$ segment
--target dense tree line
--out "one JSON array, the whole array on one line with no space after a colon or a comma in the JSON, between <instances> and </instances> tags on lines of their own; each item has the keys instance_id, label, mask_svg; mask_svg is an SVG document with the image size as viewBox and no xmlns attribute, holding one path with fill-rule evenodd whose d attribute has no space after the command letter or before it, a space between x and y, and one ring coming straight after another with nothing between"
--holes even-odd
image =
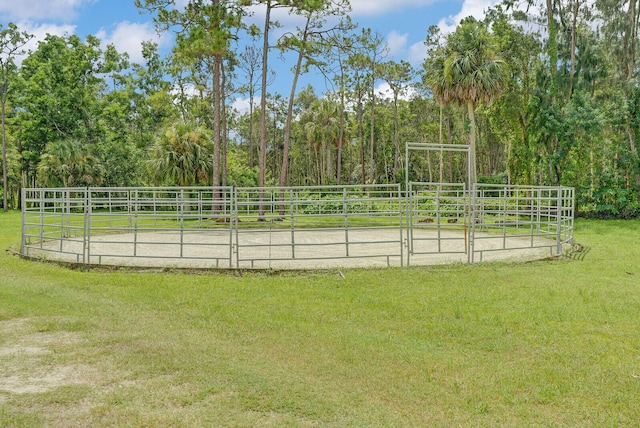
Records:
<instances>
[{"instance_id":1,"label":"dense tree line","mask_svg":"<svg viewBox=\"0 0 640 428\"><path fill-rule=\"evenodd\" d=\"M348 0L191 0L183 10L175 7L173 0L136 0L137 8L152 15L159 31L173 32L176 41L170 54L163 58L153 43L143 44L144 64L135 64L112 46L102 48L97 37L47 36L33 52L23 50L31 36L12 24L0 29L0 93L4 208L18 205L21 186L235 185L240 186L318 185L401 182L405 176L404 141L470 145L472 173L468 177L466 157L449 152L411 153L409 178L416 181L479 182L532 185L564 185L576 187L579 214L604 217L640 216L640 89L638 85L638 26L640 19L640 0L506 0L489 10L482 21L467 17L452 34L442 34L437 27L425 29L426 59L421 67L388 60L383 38L373 30L360 28L350 20ZM291 58L291 88L287 94L270 93L270 60L279 53ZM300 25L274 42L268 31L275 25L270 12L280 8L298 16ZM299 76L313 69L325 76L326 88L298 87ZM262 28L246 24L251 5L260 4L267 10ZM238 96L249 98L249 111L240 113L231 106ZM375 90L382 83L388 83L389 96L380 96Z\"/></svg>"}]
</instances>

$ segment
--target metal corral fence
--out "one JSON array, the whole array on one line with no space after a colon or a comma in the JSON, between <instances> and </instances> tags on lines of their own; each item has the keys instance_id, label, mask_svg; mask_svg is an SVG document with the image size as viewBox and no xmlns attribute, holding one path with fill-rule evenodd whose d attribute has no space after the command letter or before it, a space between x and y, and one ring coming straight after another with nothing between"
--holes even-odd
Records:
<instances>
[{"instance_id":1,"label":"metal corral fence","mask_svg":"<svg viewBox=\"0 0 640 428\"><path fill-rule=\"evenodd\" d=\"M405 192L400 185L340 186L268 188L197 187L179 188L93 188L23 189L23 222L21 254L28 257L53 259L83 264L247 269L420 265L456 261L474 262L491 259L490 254L508 255L518 251L528 252L529 257L538 258L562 253L563 245L573 241L574 192L569 188L555 188L479 185L473 193L460 184L410 183Z\"/></svg>"},{"instance_id":2,"label":"metal corral fence","mask_svg":"<svg viewBox=\"0 0 640 428\"><path fill-rule=\"evenodd\" d=\"M562 254L564 246L573 242L574 224L574 189L565 187L548 187L477 184L474 192L468 192L464 184L454 183L413 183L408 185L408 260L423 264L428 260L451 260L477 262L498 254L534 258ZM549 250L533 252L534 249Z\"/></svg>"},{"instance_id":3,"label":"metal corral fence","mask_svg":"<svg viewBox=\"0 0 640 428\"><path fill-rule=\"evenodd\" d=\"M484 254L492 251L505 250L515 252L531 248L549 246L551 256L562 254L563 245L573 243L574 231L574 208L575 194L573 188L561 187L510 186L483 185L479 184L471 202L474 211L470 238L471 242L470 261L482 261ZM485 244L491 236L501 235L501 242L497 249Z\"/></svg>"}]
</instances>

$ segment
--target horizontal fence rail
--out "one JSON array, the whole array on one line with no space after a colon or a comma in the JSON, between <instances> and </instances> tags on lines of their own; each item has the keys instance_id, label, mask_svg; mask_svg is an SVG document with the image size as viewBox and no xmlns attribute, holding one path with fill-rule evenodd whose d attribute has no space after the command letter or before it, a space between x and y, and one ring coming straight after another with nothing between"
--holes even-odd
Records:
<instances>
[{"instance_id":1,"label":"horizontal fence rail","mask_svg":"<svg viewBox=\"0 0 640 428\"><path fill-rule=\"evenodd\" d=\"M305 261L309 265L312 260L361 259L380 259L387 265L403 263L403 235L401 190L399 185L377 185L373 186L257 188L238 188L236 192L238 226L236 227L237 267L271 267L275 261Z\"/></svg>"},{"instance_id":2,"label":"horizontal fence rail","mask_svg":"<svg viewBox=\"0 0 640 428\"><path fill-rule=\"evenodd\" d=\"M460 183L409 183L404 191L399 184L386 185L244 188L218 187L90 188L23 189L21 254L28 257L51 259L83 264L173 267L248 269L284 269L338 267L419 265L456 261L477 262L519 252L535 258L561 254L564 246L573 241L574 189L562 187L479 185L470 191Z\"/></svg>"}]
</instances>

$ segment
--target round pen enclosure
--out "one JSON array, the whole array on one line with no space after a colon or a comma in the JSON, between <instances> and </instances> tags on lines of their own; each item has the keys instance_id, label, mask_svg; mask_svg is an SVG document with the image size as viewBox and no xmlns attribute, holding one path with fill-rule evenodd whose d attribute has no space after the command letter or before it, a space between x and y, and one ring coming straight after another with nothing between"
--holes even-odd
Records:
<instances>
[{"instance_id":1,"label":"round pen enclosure","mask_svg":"<svg viewBox=\"0 0 640 428\"><path fill-rule=\"evenodd\" d=\"M537 259L562 254L563 246L573 241L574 193L573 188L493 185L476 185L471 191L462 184L424 183L411 182L404 189L399 185L264 188L199 187L177 188L40 188L22 189L23 221L21 252L23 256L83 264L121 265L143 267L259 269L295 269L374 266L403 266L458 262L475 262L508 258Z\"/></svg>"}]
</instances>

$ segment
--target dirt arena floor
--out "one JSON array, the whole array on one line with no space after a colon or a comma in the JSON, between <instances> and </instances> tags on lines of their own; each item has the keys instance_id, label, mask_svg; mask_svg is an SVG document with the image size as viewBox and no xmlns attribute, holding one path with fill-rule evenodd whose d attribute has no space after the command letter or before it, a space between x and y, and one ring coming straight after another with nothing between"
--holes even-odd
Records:
<instances>
[{"instance_id":1,"label":"dirt arena floor","mask_svg":"<svg viewBox=\"0 0 640 428\"><path fill-rule=\"evenodd\" d=\"M184 231L146 232L92 236L85 256L87 264L111 265L152 268L247 269L311 269L356 268L396 266L420 266L451 263L468 262L467 243L463 230L437 229L414 229L410 237L406 229L369 229L341 230L297 229L293 232L289 229L258 229L203 231ZM473 247L473 262L502 260L525 261L545 258L554 254L556 241L536 236L492 234L476 232ZM29 248L28 256L73 263L83 263L83 240L70 238L62 241L56 240L45 243L42 249ZM407 245L412 242L411 253Z\"/></svg>"}]
</instances>

